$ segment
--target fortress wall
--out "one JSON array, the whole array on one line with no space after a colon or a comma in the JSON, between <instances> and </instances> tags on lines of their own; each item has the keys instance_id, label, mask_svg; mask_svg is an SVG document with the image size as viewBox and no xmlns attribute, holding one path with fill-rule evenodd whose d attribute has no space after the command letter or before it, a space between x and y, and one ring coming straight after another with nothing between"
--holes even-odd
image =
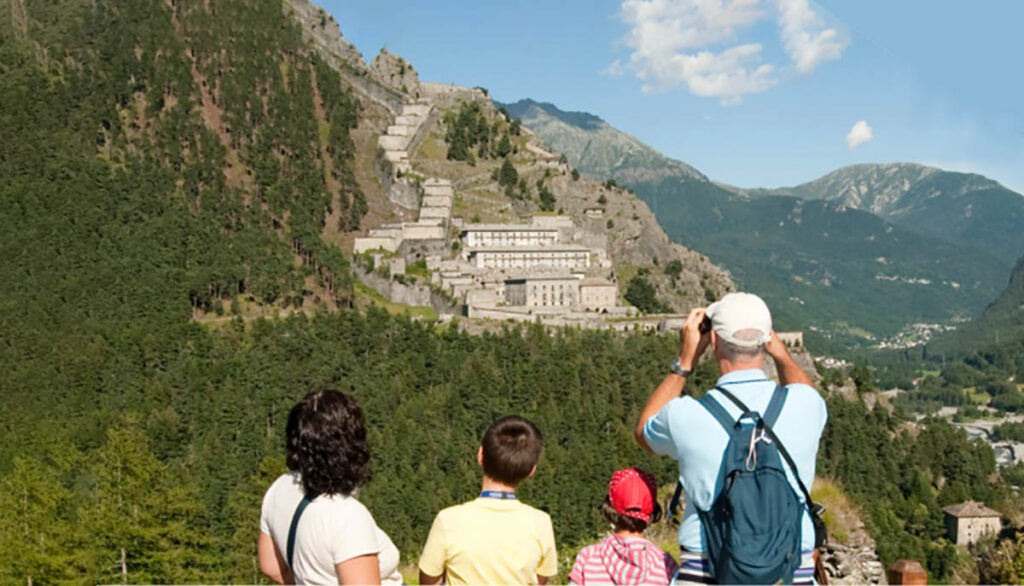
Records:
<instances>
[{"instance_id":1,"label":"fortress wall","mask_svg":"<svg viewBox=\"0 0 1024 586\"><path fill-rule=\"evenodd\" d=\"M398 249L398 245L394 238L386 237L366 237L354 239L353 253L360 253L378 249L382 249L387 251L394 252Z\"/></svg>"},{"instance_id":2,"label":"fortress wall","mask_svg":"<svg viewBox=\"0 0 1024 586\"><path fill-rule=\"evenodd\" d=\"M418 183L402 178L391 181L388 190L389 199L394 203L403 207L414 210L419 208L421 196L421 188Z\"/></svg>"}]
</instances>

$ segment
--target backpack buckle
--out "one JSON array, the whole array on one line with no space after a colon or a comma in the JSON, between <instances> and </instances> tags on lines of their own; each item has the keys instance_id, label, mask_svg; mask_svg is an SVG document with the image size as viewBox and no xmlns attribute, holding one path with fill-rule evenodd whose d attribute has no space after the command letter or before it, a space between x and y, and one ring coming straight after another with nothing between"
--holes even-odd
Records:
<instances>
[{"instance_id":1,"label":"backpack buckle","mask_svg":"<svg viewBox=\"0 0 1024 586\"><path fill-rule=\"evenodd\" d=\"M757 463L756 446L758 442L772 443L772 441L759 421L759 424L751 429L751 436L749 444L748 453L745 463L745 467L748 472L752 472L756 467Z\"/></svg>"}]
</instances>

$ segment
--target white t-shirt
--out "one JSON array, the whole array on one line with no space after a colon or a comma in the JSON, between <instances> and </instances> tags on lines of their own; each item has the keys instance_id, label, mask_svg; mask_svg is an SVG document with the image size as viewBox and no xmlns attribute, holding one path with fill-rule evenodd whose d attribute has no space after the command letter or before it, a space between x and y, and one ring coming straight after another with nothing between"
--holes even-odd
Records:
<instances>
[{"instance_id":1,"label":"white t-shirt","mask_svg":"<svg viewBox=\"0 0 1024 586\"><path fill-rule=\"evenodd\" d=\"M303 513L296 529L293 566L292 570L297 584L338 584L336 564L361 555L376 554L379 560L381 583L385 585L400 585L403 579L397 570L399 562L399 552L388 536L376 524L368 509L352 496L332 495L318 497L309 504ZM266 492L263 500L260 526L262 532L270 535L286 560L288 534L294 513L304 494L297 473L291 472L280 476Z\"/></svg>"}]
</instances>

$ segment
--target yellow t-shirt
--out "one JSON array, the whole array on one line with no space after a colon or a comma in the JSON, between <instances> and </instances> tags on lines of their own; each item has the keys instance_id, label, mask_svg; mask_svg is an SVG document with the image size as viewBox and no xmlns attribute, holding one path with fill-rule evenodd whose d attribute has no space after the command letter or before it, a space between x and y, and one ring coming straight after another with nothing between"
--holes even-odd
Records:
<instances>
[{"instance_id":1,"label":"yellow t-shirt","mask_svg":"<svg viewBox=\"0 0 1024 586\"><path fill-rule=\"evenodd\" d=\"M537 584L537 575L551 577L557 573L557 559L551 519L548 514L515 500L481 497L469 502L442 510L435 519L419 562L420 571L432 576L447 575L447 584L454 586L466 584Z\"/></svg>"}]
</instances>

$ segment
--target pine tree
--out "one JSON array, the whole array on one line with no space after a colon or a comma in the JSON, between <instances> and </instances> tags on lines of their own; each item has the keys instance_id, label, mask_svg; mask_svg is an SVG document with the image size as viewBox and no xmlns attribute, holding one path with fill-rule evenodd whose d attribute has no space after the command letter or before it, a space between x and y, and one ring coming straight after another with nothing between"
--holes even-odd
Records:
<instances>
[{"instance_id":1,"label":"pine tree","mask_svg":"<svg viewBox=\"0 0 1024 586\"><path fill-rule=\"evenodd\" d=\"M0 582L27 584L52 582L72 579L76 574L76 545L68 515L72 505L72 493L60 483L61 471L57 468L37 459L15 458L13 469L0 486Z\"/></svg>"},{"instance_id":2,"label":"pine tree","mask_svg":"<svg viewBox=\"0 0 1024 586\"><path fill-rule=\"evenodd\" d=\"M515 187L519 178L516 170L510 159L506 157L503 162L499 170L498 177L498 184L504 187Z\"/></svg>"},{"instance_id":3,"label":"pine tree","mask_svg":"<svg viewBox=\"0 0 1024 586\"><path fill-rule=\"evenodd\" d=\"M147 438L130 419L125 425L108 429L106 443L95 455L89 471L95 482L92 493L80 510L81 525L85 533L90 581L107 583L184 582L199 579L201 567L213 562L201 553L203 546L209 546L210 540L190 526L203 510L196 489L180 472L156 459L149 449Z\"/></svg>"},{"instance_id":4,"label":"pine tree","mask_svg":"<svg viewBox=\"0 0 1024 586\"><path fill-rule=\"evenodd\" d=\"M503 134L501 139L498 143L495 151L498 157L506 157L512 152L512 146L508 134Z\"/></svg>"},{"instance_id":5,"label":"pine tree","mask_svg":"<svg viewBox=\"0 0 1024 586\"><path fill-rule=\"evenodd\" d=\"M233 522L233 532L227 544L225 555L226 574L217 581L239 583L261 583L267 581L261 573L256 555L256 542L260 531L259 527L262 501L263 495L276 478L286 471L283 458L279 455L264 457L255 473L245 482L240 484L230 495L228 504Z\"/></svg>"}]
</instances>

